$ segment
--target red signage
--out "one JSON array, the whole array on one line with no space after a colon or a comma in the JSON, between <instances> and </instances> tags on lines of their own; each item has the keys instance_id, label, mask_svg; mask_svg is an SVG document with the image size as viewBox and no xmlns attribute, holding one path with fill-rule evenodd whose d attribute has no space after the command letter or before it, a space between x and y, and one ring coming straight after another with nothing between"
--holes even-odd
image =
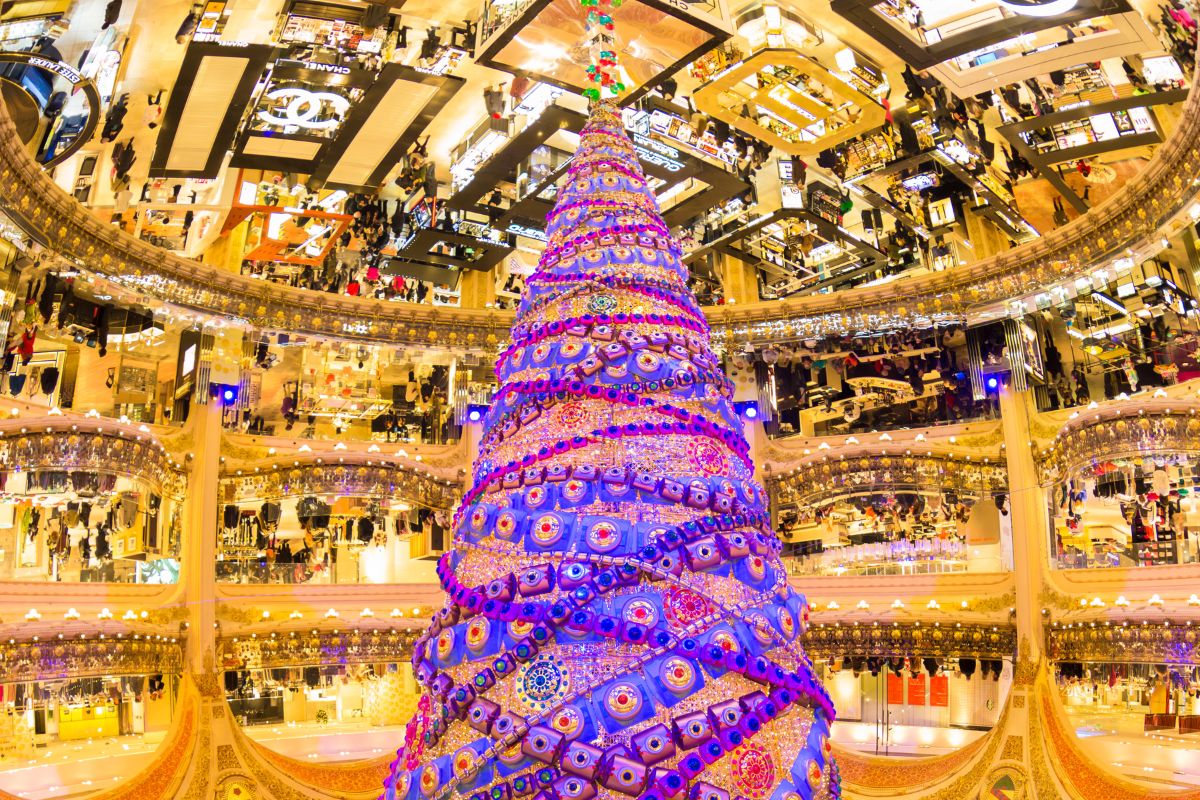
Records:
<instances>
[{"instance_id":1,"label":"red signage","mask_svg":"<svg viewBox=\"0 0 1200 800\"><path fill-rule=\"evenodd\" d=\"M930 705L936 707L948 707L948 677L944 675L931 676L929 693L930 697Z\"/></svg>"},{"instance_id":2,"label":"red signage","mask_svg":"<svg viewBox=\"0 0 1200 800\"><path fill-rule=\"evenodd\" d=\"M889 671L887 674L887 702L891 705L902 705L904 702L904 679Z\"/></svg>"},{"instance_id":3,"label":"red signage","mask_svg":"<svg viewBox=\"0 0 1200 800\"><path fill-rule=\"evenodd\" d=\"M922 672L916 677L910 677L908 683L908 702L910 705L921 706L925 706L926 690L926 675Z\"/></svg>"}]
</instances>

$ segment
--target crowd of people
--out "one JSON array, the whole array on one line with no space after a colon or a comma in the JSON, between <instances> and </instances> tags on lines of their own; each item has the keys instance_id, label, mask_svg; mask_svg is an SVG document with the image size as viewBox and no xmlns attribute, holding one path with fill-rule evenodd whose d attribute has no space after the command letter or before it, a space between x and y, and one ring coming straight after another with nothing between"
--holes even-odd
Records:
<instances>
[{"instance_id":1,"label":"crowd of people","mask_svg":"<svg viewBox=\"0 0 1200 800\"><path fill-rule=\"evenodd\" d=\"M452 295L449 286L404 275L392 257L421 224L416 209L406 212L404 201L355 192L346 197L340 211L352 218L319 265L305 264L298 269L282 268L275 262L247 260L243 268L245 273L315 291L417 303L448 302ZM426 150L427 139L416 143L405 158L395 182L405 197L420 189L425 192L422 210L433 227L452 229L453 219L447 208L438 209L436 169ZM294 189L282 175L265 182L261 190L261 201L268 206L277 206L285 195L301 209L313 208L319 196L298 182Z\"/></svg>"}]
</instances>

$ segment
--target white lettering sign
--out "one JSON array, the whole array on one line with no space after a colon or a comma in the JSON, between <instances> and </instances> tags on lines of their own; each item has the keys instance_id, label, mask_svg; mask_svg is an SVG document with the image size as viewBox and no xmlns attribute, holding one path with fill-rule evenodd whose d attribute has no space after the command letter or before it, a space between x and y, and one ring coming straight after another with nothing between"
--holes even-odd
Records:
<instances>
[{"instance_id":1,"label":"white lettering sign","mask_svg":"<svg viewBox=\"0 0 1200 800\"><path fill-rule=\"evenodd\" d=\"M640 158L647 163L655 164L664 168L671 172L676 172L681 170L684 165L680 162L643 147L639 145L635 145L635 150Z\"/></svg>"},{"instance_id":2,"label":"white lettering sign","mask_svg":"<svg viewBox=\"0 0 1200 800\"><path fill-rule=\"evenodd\" d=\"M83 79L81 75L74 69L62 63L36 56L29 56L29 64L46 70L54 73L64 78L74 85L80 83Z\"/></svg>"},{"instance_id":3,"label":"white lettering sign","mask_svg":"<svg viewBox=\"0 0 1200 800\"><path fill-rule=\"evenodd\" d=\"M350 74L350 67L314 62L304 62L304 66L308 69L338 74Z\"/></svg>"},{"instance_id":4,"label":"white lettering sign","mask_svg":"<svg viewBox=\"0 0 1200 800\"><path fill-rule=\"evenodd\" d=\"M510 223L507 229L508 232L516 235L541 241L547 241L547 236L543 231L514 223Z\"/></svg>"}]
</instances>

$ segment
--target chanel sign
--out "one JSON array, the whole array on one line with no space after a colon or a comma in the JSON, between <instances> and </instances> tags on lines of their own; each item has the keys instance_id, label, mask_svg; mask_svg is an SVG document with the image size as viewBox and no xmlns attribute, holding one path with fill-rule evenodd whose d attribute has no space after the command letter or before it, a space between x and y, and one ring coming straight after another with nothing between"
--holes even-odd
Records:
<instances>
[{"instance_id":1,"label":"chanel sign","mask_svg":"<svg viewBox=\"0 0 1200 800\"><path fill-rule=\"evenodd\" d=\"M257 116L262 122L274 127L295 127L312 130L324 130L336 127L349 109L349 101L343 96L330 92L310 90L298 87L276 88L266 93L265 100L273 101L270 108L258 111Z\"/></svg>"},{"instance_id":2,"label":"chanel sign","mask_svg":"<svg viewBox=\"0 0 1200 800\"><path fill-rule=\"evenodd\" d=\"M1001 6L1017 14L1026 16L1049 17L1063 14L1073 9L1077 5L1077 0L997 0Z\"/></svg>"}]
</instances>

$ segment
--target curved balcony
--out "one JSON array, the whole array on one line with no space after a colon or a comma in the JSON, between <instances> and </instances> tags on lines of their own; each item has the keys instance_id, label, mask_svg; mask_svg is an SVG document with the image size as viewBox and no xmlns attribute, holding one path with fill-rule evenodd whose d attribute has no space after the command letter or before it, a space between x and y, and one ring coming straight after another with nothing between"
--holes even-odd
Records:
<instances>
[{"instance_id":1,"label":"curved balcony","mask_svg":"<svg viewBox=\"0 0 1200 800\"><path fill-rule=\"evenodd\" d=\"M180 621L187 613L167 602L179 592L174 583L178 565L169 543L180 529L173 524L184 501L187 481L186 443L174 440L180 433L90 415L54 413L13 404L10 417L0 422L0 474L5 478L0 492L14 518L6 533L13 537L0 572L0 599L31 611L24 621L7 619L3 623L20 623L22 632L36 632L40 616L70 620L73 608L112 610L104 619L153 621L167 625ZM95 523L83 518L84 510L90 507ZM128 512L134 521L116 521ZM25 526L35 534L24 537ZM93 558L83 558L85 549Z\"/></svg>"},{"instance_id":2,"label":"curved balcony","mask_svg":"<svg viewBox=\"0 0 1200 800\"><path fill-rule=\"evenodd\" d=\"M24 150L7 110L0 110L0 136L6 143L0 150L0 189L7 200L4 208L37 240L50 246L83 272L93 274L116 287L153 297L188 311L240 321L243 325L359 341L443 345L474 348L496 343L510 328L512 314L499 311L434 307L429 305L390 303L366 298L324 294L252 279L171 254L102 222L55 184Z\"/></svg>"},{"instance_id":3,"label":"curved balcony","mask_svg":"<svg viewBox=\"0 0 1200 800\"><path fill-rule=\"evenodd\" d=\"M356 453L347 455L334 450L329 457L310 452L227 470L222 477L222 496L231 502L240 503L275 501L294 495L329 495L376 498L401 497L423 506L450 510L456 502L456 488L461 489L461 482L441 479L413 465L390 463L379 455Z\"/></svg>"},{"instance_id":4,"label":"curved balcony","mask_svg":"<svg viewBox=\"0 0 1200 800\"><path fill-rule=\"evenodd\" d=\"M822 623L809 628L804 637L805 650L813 659L832 659L850 656L866 656L887 658L904 657L950 657L969 656L987 658L1011 657L1016 651L1016 629L1007 626L975 624L935 625L908 624L881 625L877 623L869 625L827 625Z\"/></svg>"},{"instance_id":5,"label":"curved balcony","mask_svg":"<svg viewBox=\"0 0 1200 800\"><path fill-rule=\"evenodd\" d=\"M1176 397L1139 398L1108 403L1096 408L1084 410L1064 424L1046 448L1038 452L1036 460L1043 485L1059 480L1064 476L1093 465L1099 460L1106 460L1180 454L1200 454L1200 402Z\"/></svg>"},{"instance_id":6,"label":"curved balcony","mask_svg":"<svg viewBox=\"0 0 1200 800\"><path fill-rule=\"evenodd\" d=\"M951 270L837 293L708 309L712 325L730 335L760 340L957 321L997 308L1001 303L1071 279L1116 253L1156 243L1164 228L1192 203L1198 191L1195 175L1200 168L1200 93L1192 92L1182 113L1180 125L1146 168L1118 194L1075 221L1012 251ZM8 112L0 110L0 191L9 199L5 207L36 240L53 244L71 263L117 287L150 296L201 315L212 314L251 326L352 340L475 348L494 343L508 331L512 314L491 310L437 308L331 295L264 283L169 254L101 222L55 184L21 147Z\"/></svg>"},{"instance_id":7,"label":"curved balcony","mask_svg":"<svg viewBox=\"0 0 1200 800\"><path fill-rule=\"evenodd\" d=\"M1050 586L1043 604L1070 612L1076 612L1079 599L1096 609L1109 605L1121 609L1155 596L1179 604L1192 595L1200 564L1195 533L1192 467L1200 453L1200 402L1181 395L1192 387L1186 387L1097 404L1065 414L1046 415L1032 426L1046 444L1035 449L1035 462L1053 522L1049 535ZM1066 419L1050 439L1051 424Z\"/></svg>"},{"instance_id":8,"label":"curved balcony","mask_svg":"<svg viewBox=\"0 0 1200 800\"><path fill-rule=\"evenodd\" d=\"M1002 502L1008 491L1007 466L999 448L1000 429L994 422L927 431L911 430L820 438L788 437L766 445L765 481L774 505L789 567L811 591L834 589L842 598L881 576L933 576L924 580L931 599L946 599L947 578L955 572L1002 572L1009 562L1007 540L994 498ZM837 586L826 589L820 581L811 584L809 576L837 576ZM906 593L920 592L916 586L906 583ZM861 587L858 576L868 579Z\"/></svg>"},{"instance_id":9,"label":"curved balcony","mask_svg":"<svg viewBox=\"0 0 1200 800\"><path fill-rule=\"evenodd\" d=\"M185 492L185 471L166 451L165 446L148 428L141 429L111 420L87 419L64 421L47 417L35 422L27 420L11 420L0 423L0 470L29 473L46 471L120 475L133 479L164 495L179 499Z\"/></svg>"},{"instance_id":10,"label":"curved balcony","mask_svg":"<svg viewBox=\"0 0 1200 800\"><path fill-rule=\"evenodd\" d=\"M1125 620L1118 622L1053 624L1046 634L1047 655L1052 661L1089 662L1140 662L1191 666L1200 643L1200 628L1191 624L1161 623L1144 620L1139 623Z\"/></svg>"},{"instance_id":11,"label":"curved balcony","mask_svg":"<svg viewBox=\"0 0 1200 800\"><path fill-rule=\"evenodd\" d=\"M930 454L912 452L889 454L875 451L805 462L787 473L770 479L768 485L772 497L780 504L807 506L822 504L832 499L868 493L889 492L925 493L951 491L963 495L982 497L1007 491L1007 470L1004 464L987 457L976 459L970 456L956 456L948 453Z\"/></svg>"},{"instance_id":12,"label":"curved balcony","mask_svg":"<svg viewBox=\"0 0 1200 800\"><path fill-rule=\"evenodd\" d=\"M352 449L330 442L304 442L299 453L292 442L284 453L253 437L225 436L221 452L227 454L220 479L221 529L216 575L220 597L260 603L281 617L296 612L313 617L328 608L354 603L353 615L361 608L402 609L438 603L438 585L434 569L436 558L447 544L449 517L463 490L460 446L413 447L413 452L390 445L386 453L377 445ZM243 622L237 602L221 606L220 617Z\"/></svg>"},{"instance_id":13,"label":"curved balcony","mask_svg":"<svg viewBox=\"0 0 1200 800\"><path fill-rule=\"evenodd\" d=\"M227 670L283 668L301 666L335 666L341 664L365 664L408 660L415 642L423 628L415 625L409 628L397 627L346 630L292 631L277 636L276 632L220 638L217 644L217 657L221 668Z\"/></svg>"}]
</instances>

